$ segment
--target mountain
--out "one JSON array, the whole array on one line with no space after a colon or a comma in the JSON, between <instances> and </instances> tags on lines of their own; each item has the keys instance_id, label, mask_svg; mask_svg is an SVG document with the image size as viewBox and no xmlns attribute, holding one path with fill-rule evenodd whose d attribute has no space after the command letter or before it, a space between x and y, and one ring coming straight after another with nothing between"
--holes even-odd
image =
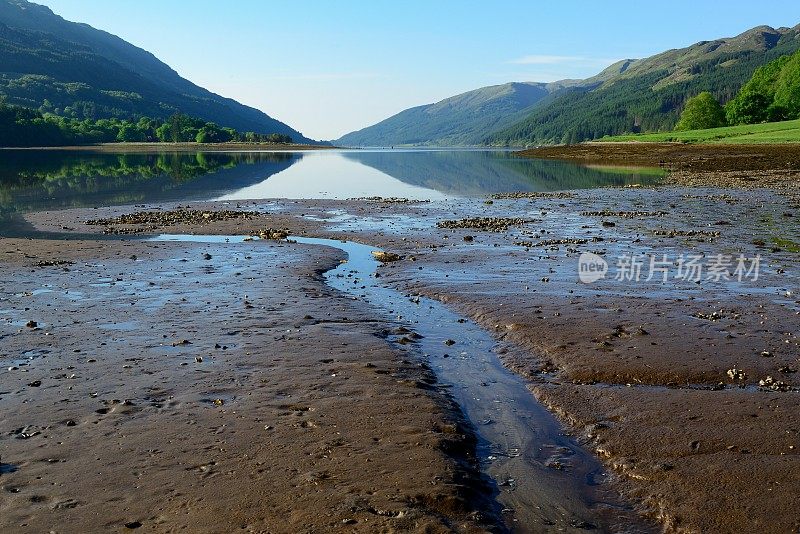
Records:
<instances>
[{"instance_id":1,"label":"mountain","mask_svg":"<svg viewBox=\"0 0 800 534\"><path fill-rule=\"evenodd\" d=\"M543 106L536 107L528 117L509 127L496 132L487 132L483 142L492 145L515 145L561 143L571 143L630 132L671 130L676 123L686 99L707 90L723 103L733 98L757 68L783 55L791 54L800 49L800 25L793 28L775 28L759 26L734 37L701 42L685 48L670 50L645 59L627 61L626 68L593 84L582 84L562 92Z\"/></svg>"},{"instance_id":2,"label":"mountain","mask_svg":"<svg viewBox=\"0 0 800 534\"><path fill-rule=\"evenodd\" d=\"M472 145L523 146L533 144L570 143L630 132L672 130L687 98L708 90L723 103L733 98L758 67L800 49L800 25L793 28L756 27L735 37L700 42L685 48L669 50L645 59L626 59L615 63L591 78L550 83L511 83L479 89L446 99L438 103L408 109L375 125L343 136L335 143L348 146L430 145L468 146Z\"/></svg>"},{"instance_id":3,"label":"mountain","mask_svg":"<svg viewBox=\"0 0 800 534\"><path fill-rule=\"evenodd\" d=\"M378 146L411 145L462 146L479 144L488 132L497 131L525 118L542 99L572 85L575 81L566 80L561 82L549 83L511 83L481 88L448 98L437 103L415 107L401 112L379 123L356 132L348 133L334 143L345 146Z\"/></svg>"},{"instance_id":4,"label":"mountain","mask_svg":"<svg viewBox=\"0 0 800 534\"><path fill-rule=\"evenodd\" d=\"M213 93L188 81L152 54L113 35L84 24L66 21L46 7L23 0L0 0L0 94L10 103L77 118L137 118L143 116L162 118L180 112L238 130L290 135L295 142L313 142L292 128L256 109Z\"/></svg>"}]
</instances>

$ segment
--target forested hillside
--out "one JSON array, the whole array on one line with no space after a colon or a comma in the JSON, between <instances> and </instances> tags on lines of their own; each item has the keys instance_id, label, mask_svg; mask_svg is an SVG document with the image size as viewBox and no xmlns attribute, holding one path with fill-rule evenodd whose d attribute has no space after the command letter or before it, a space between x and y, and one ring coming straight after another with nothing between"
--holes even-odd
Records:
<instances>
[{"instance_id":1,"label":"forested hillside","mask_svg":"<svg viewBox=\"0 0 800 534\"><path fill-rule=\"evenodd\" d=\"M408 109L377 124L344 136L335 142L345 146L377 146L410 145L462 146L479 144L487 132L504 128L526 117L537 104L549 95L564 89L574 82L566 81L549 84L541 83L515 83L486 87L448 98L437 103Z\"/></svg>"},{"instance_id":2,"label":"forested hillside","mask_svg":"<svg viewBox=\"0 0 800 534\"><path fill-rule=\"evenodd\" d=\"M750 124L790 120L800 118L800 50L789 56L782 56L766 65L758 68L734 99L726 104L726 117L729 124Z\"/></svg>"},{"instance_id":3,"label":"forested hillside","mask_svg":"<svg viewBox=\"0 0 800 534\"><path fill-rule=\"evenodd\" d=\"M500 132L487 134L483 142L492 145L522 145L556 143L573 143L605 136L646 131L668 131L674 127L685 102L690 97L707 90L723 103L731 100L751 77L756 69L783 55L791 54L800 49L800 27L776 29L761 26L733 38L699 43L684 49L669 51L644 60L635 61L625 72L608 80L596 87L586 86L569 89L553 99L546 105L538 106L527 118Z\"/></svg>"},{"instance_id":4,"label":"forested hillside","mask_svg":"<svg viewBox=\"0 0 800 534\"><path fill-rule=\"evenodd\" d=\"M66 21L45 7L22 0L0 0L0 94L11 103L70 118L95 120L104 118L137 119L143 116L164 119L176 113L182 113L241 131L251 131L264 134L281 134L290 136L297 142L311 142L297 131L258 110L212 93L179 76L175 71L151 54L115 36L83 24Z\"/></svg>"}]
</instances>

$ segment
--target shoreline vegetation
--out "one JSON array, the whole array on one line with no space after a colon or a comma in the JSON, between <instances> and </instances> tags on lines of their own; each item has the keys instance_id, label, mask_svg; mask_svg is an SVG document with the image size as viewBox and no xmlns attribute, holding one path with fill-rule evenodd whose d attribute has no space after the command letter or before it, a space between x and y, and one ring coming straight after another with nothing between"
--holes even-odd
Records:
<instances>
[{"instance_id":1,"label":"shoreline vegetation","mask_svg":"<svg viewBox=\"0 0 800 534\"><path fill-rule=\"evenodd\" d=\"M603 143L627 142L644 143L714 144L760 145L765 144L783 144L800 142L800 120L785 121L755 124L750 124L691 130L634 134L604 137L592 142Z\"/></svg>"},{"instance_id":2,"label":"shoreline vegetation","mask_svg":"<svg viewBox=\"0 0 800 534\"><path fill-rule=\"evenodd\" d=\"M175 113L166 118L154 118L142 116L125 119L114 118L86 119L70 118L25 107L6 104L0 96L0 147L19 148L75 147L101 145L123 146L136 144L165 146L179 144L196 147L218 146L257 145L289 146L294 144L293 138L285 134L248 131L243 132L181 113Z\"/></svg>"},{"instance_id":3,"label":"shoreline vegetation","mask_svg":"<svg viewBox=\"0 0 800 534\"><path fill-rule=\"evenodd\" d=\"M192 142L117 142L115 143L102 143L81 145L12 147L0 147L0 150L9 151L34 151L38 150L51 151L84 151L114 153L176 153L250 151L265 151L276 152L318 150L326 150L340 148L330 145L314 145L289 143L247 142L202 143Z\"/></svg>"}]
</instances>

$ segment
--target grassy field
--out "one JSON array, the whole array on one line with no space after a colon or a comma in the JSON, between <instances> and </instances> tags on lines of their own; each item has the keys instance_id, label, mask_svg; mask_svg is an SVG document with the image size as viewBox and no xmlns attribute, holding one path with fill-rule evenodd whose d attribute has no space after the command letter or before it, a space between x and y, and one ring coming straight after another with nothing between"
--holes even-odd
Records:
<instances>
[{"instance_id":1,"label":"grassy field","mask_svg":"<svg viewBox=\"0 0 800 534\"><path fill-rule=\"evenodd\" d=\"M651 142L717 143L725 144L732 143L750 144L767 143L789 143L800 142L800 120L788 121L762 124L733 126L702 130L696 130L677 132L669 132L646 134L634 134L600 138L596 141L602 142L623 142L628 141Z\"/></svg>"}]
</instances>

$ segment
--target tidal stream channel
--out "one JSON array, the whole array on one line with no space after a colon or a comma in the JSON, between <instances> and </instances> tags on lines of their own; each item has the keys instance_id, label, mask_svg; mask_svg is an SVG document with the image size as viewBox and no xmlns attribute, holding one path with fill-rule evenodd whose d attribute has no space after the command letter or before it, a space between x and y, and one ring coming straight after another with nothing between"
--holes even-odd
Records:
<instances>
[{"instance_id":1,"label":"tidal stream channel","mask_svg":"<svg viewBox=\"0 0 800 534\"><path fill-rule=\"evenodd\" d=\"M383 284L376 274L380 264L372 253L379 248L349 241L291 236L288 241L309 245L333 247L347 253L347 261L323 274L327 284L372 308L389 324L400 329L387 340L395 345L404 337L403 349L417 353L435 372L439 387L445 388L457 403L477 438L477 456L487 484L491 486L505 528L514 532L651 532L652 528L641 520L637 513L609 487L607 474L597 458L564 432L560 424L548 410L538 403L522 377L506 369L496 353L497 343L485 329L454 312L438 301L419 296L406 295ZM248 238L242 236L160 235L154 240L237 244Z\"/></svg>"}]
</instances>

